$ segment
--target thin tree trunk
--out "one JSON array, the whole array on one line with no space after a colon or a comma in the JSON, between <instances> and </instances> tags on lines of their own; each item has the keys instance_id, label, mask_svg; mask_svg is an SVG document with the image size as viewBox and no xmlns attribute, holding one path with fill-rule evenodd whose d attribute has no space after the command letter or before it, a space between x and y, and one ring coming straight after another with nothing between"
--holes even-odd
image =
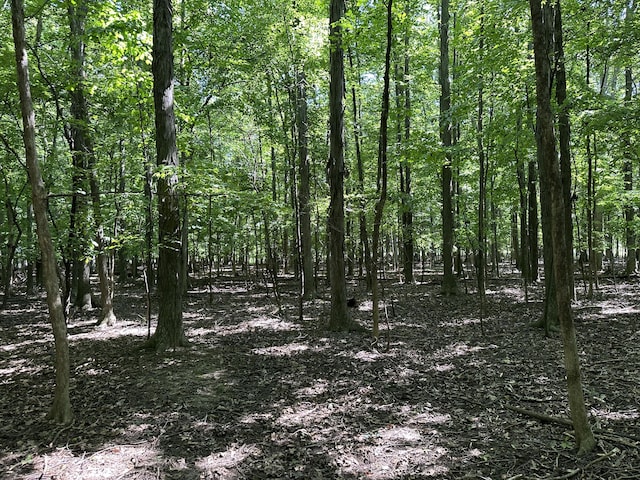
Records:
<instances>
[{"instance_id":1,"label":"thin tree trunk","mask_svg":"<svg viewBox=\"0 0 640 480\"><path fill-rule=\"evenodd\" d=\"M387 159L389 107L390 99L390 80L392 37L392 0L387 0L387 32L386 37L387 41L385 59L384 82L381 113L378 152L377 190L378 198L375 207L372 241L372 262L373 267L372 278L373 327L372 334L375 339L379 336L379 328L380 312L379 308L380 292L378 278L380 247L380 235L385 204L387 199L387 190L388 170Z\"/></svg>"},{"instance_id":2,"label":"thin tree trunk","mask_svg":"<svg viewBox=\"0 0 640 480\"><path fill-rule=\"evenodd\" d=\"M308 151L308 125L306 83L305 71L301 71L297 79L297 116L299 172L298 177L299 185L298 198L301 259L302 287L302 294L304 299L311 299L315 294L315 281L313 267L311 222L310 187L310 167Z\"/></svg>"},{"instance_id":3,"label":"thin tree trunk","mask_svg":"<svg viewBox=\"0 0 640 480\"><path fill-rule=\"evenodd\" d=\"M626 200L624 209L625 223L625 240L627 252L625 271L626 275L630 275L637 272L636 249L637 236L633 227L633 223L635 215L634 208L630 197L633 190L633 162L634 154L630 132L626 131L623 138L625 158L623 167L624 179L624 189L628 196ZM630 106L632 100L633 86L632 70L630 66L625 69L625 105Z\"/></svg>"},{"instance_id":4,"label":"thin tree trunk","mask_svg":"<svg viewBox=\"0 0 640 480\"><path fill-rule=\"evenodd\" d=\"M55 358L55 371L56 383L53 404L48 416L56 422L64 424L70 423L73 417L71 407L69 391L70 375L70 366L69 349L65 319L58 280L55 253L47 219L47 194L41 173L36 149L35 130L35 116L31 97L25 36L23 0L11 0L13 36L15 48L18 84L23 125L23 134L28 172L32 190L32 196L39 246L41 251L45 286L50 319L52 325L56 353Z\"/></svg>"},{"instance_id":5,"label":"thin tree trunk","mask_svg":"<svg viewBox=\"0 0 640 480\"><path fill-rule=\"evenodd\" d=\"M361 121L359 114L360 110L357 98L356 86L352 85L351 92L353 111L353 131L356 157L357 175L357 193L360 200L359 217L359 237L362 248L366 273L366 284L368 289L371 290L371 279L372 271L370 247L368 235L366 212L366 201L364 193L364 172L361 148L361 135L360 131ZM353 70L353 55L349 50L349 60L351 69ZM360 73L356 70L356 75L359 83Z\"/></svg>"},{"instance_id":6,"label":"thin tree trunk","mask_svg":"<svg viewBox=\"0 0 640 480\"><path fill-rule=\"evenodd\" d=\"M479 166L478 215L478 233L477 237L478 241L477 274L477 280L478 292L480 299L480 323L483 335L484 331L483 319L485 309L486 271L486 230L485 226L486 210L486 185L487 169L484 146L483 131L484 103L483 95L484 91L484 81L482 71L480 71L479 78L477 124L477 130L476 134ZM479 53L481 57L481 63L484 52L484 5L481 6L481 19L479 47Z\"/></svg>"},{"instance_id":7,"label":"thin tree trunk","mask_svg":"<svg viewBox=\"0 0 640 480\"><path fill-rule=\"evenodd\" d=\"M441 0L440 27L440 66L439 77L441 89L440 102L440 139L445 153L441 171L442 203L442 219L443 237L442 252L444 273L442 287L442 293L446 295L453 295L457 293L457 284L453 269L453 239L454 233L452 169L452 157L451 148L452 144L451 111L451 88L449 74L449 0Z\"/></svg>"},{"instance_id":8,"label":"thin tree trunk","mask_svg":"<svg viewBox=\"0 0 640 480\"><path fill-rule=\"evenodd\" d=\"M596 443L588 420L582 387L580 368L575 331L572 316L567 263L568 259L563 189L557 157L553 115L551 109L550 87L551 73L550 57L553 50L550 44L552 30L546 21L550 17L544 15L541 0L530 0L533 34L536 75L537 110L536 135L539 162L545 167L541 171L541 183L547 185L551 195L551 205L553 254L554 265L553 272L556 282L556 298L564 346L564 357L567 380L569 404L576 442L580 454L584 454L592 450Z\"/></svg>"}]
</instances>

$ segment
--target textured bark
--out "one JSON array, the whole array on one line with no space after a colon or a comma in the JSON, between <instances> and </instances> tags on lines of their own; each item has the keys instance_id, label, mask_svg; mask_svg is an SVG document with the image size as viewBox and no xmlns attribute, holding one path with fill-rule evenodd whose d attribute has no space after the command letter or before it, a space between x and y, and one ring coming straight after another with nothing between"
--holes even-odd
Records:
<instances>
[{"instance_id":1,"label":"textured bark","mask_svg":"<svg viewBox=\"0 0 640 480\"><path fill-rule=\"evenodd\" d=\"M409 37L409 27L408 26L404 34L404 47L405 49L401 100L404 96L404 108L403 112L404 124L404 158L400 165L401 213L402 230L403 254L402 258L404 282L408 284L413 283L414 279L413 265L414 255L413 203L412 198L411 168L408 159L408 150L410 145L411 133L411 92L409 80L410 74ZM406 2L406 9L405 14L410 18L410 2Z\"/></svg>"},{"instance_id":2,"label":"textured bark","mask_svg":"<svg viewBox=\"0 0 640 480\"><path fill-rule=\"evenodd\" d=\"M441 0L440 29L440 62L439 77L441 89L440 102L440 138L444 151L444 158L441 175L442 199L442 223L443 233L442 254L444 266L442 289L442 293L446 295L453 295L457 293L457 283L453 270L453 247L454 225L453 207L452 158L451 150L452 142L451 109L451 88L449 74L449 0Z\"/></svg>"},{"instance_id":3,"label":"textured bark","mask_svg":"<svg viewBox=\"0 0 640 480\"><path fill-rule=\"evenodd\" d=\"M558 122L560 165L563 194L563 200L565 207L565 222L567 246L567 250L570 260L567 264L571 295L574 299L573 250L572 194L571 189L572 174L571 169L570 135L569 106L567 99L567 87L563 40L563 33L561 9L559 0L554 7L554 35L556 81L556 99L558 106Z\"/></svg>"},{"instance_id":4,"label":"textured bark","mask_svg":"<svg viewBox=\"0 0 640 480\"><path fill-rule=\"evenodd\" d=\"M327 170L330 189L330 199L328 220L329 238L329 274L331 293L331 309L329 323L329 330L339 331L350 330L351 324L347 303L344 252L344 177L345 173L344 160L344 96L345 92L344 71L344 58L342 42L342 27L340 23L345 13L345 0L331 0L330 9L330 91L329 95L330 125L330 146Z\"/></svg>"},{"instance_id":5,"label":"textured bark","mask_svg":"<svg viewBox=\"0 0 640 480\"><path fill-rule=\"evenodd\" d=\"M71 112L73 116L74 123L71 129L72 141L72 156L79 157L78 164L86 165L89 175L89 181L96 233L97 253L97 268L100 286L102 311L98 324L111 326L117 321L113 309L113 278L108 265L108 256L102 218L102 214L99 183L87 104L85 96L84 82L86 77L84 67L85 61L84 50L85 22L87 10L87 5L84 0L80 0L76 3L69 5L68 14L71 36L71 43L70 47L72 59L71 66L71 77L73 81L73 88L70 93L71 101ZM88 271L88 265L84 265L84 272Z\"/></svg>"},{"instance_id":6,"label":"textured bark","mask_svg":"<svg viewBox=\"0 0 640 480\"><path fill-rule=\"evenodd\" d=\"M486 232L485 228L486 210L486 201L487 165L484 146L484 133L483 128L484 106L484 100L483 96L484 92L483 77L482 71L480 71L479 78L477 124L477 130L476 134L479 169L478 212L478 230L477 234L478 246L478 254L476 262L477 268L477 283L480 300L481 316L481 322L484 315L486 282ZM481 9L481 34L479 42L479 54L484 56L484 8Z\"/></svg>"},{"instance_id":7,"label":"textured bark","mask_svg":"<svg viewBox=\"0 0 640 480\"><path fill-rule=\"evenodd\" d=\"M369 290L371 289L371 276L372 272L370 248L367 225L366 212L366 200L364 194L364 172L361 148L360 120L359 107L356 86L352 85L351 92L353 111L353 128L356 159L357 175L357 193L360 199L359 218L359 239L363 251L362 256L364 259L366 274L366 283ZM354 68L352 55L349 51L350 68ZM360 78L359 71L356 71L356 77Z\"/></svg>"},{"instance_id":8,"label":"textured bark","mask_svg":"<svg viewBox=\"0 0 640 480\"><path fill-rule=\"evenodd\" d=\"M159 351L186 345L182 319L182 304L183 290L181 280L182 250L181 223L178 174L179 160L176 142L174 103L173 50L172 37L172 8L170 0L154 0L153 9L153 61L152 66L155 115L157 164L159 171L157 185L158 207L158 227L159 249L157 284L159 303L157 328L150 340L150 346Z\"/></svg>"},{"instance_id":9,"label":"textured bark","mask_svg":"<svg viewBox=\"0 0 640 480\"><path fill-rule=\"evenodd\" d=\"M392 0L387 0L387 32L386 37L387 41L385 57L384 84L382 98L382 102L378 149L377 193L378 197L375 207L372 241L372 263L373 267L372 278L373 327L372 332L373 337L377 338L379 334L379 325L380 313L379 306L380 294L378 278L380 250L380 239L383 213L387 197L388 165L387 158L388 134L388 124L390 97L390 76L392 41Z\"/></svg>"},{"instance_id":10,"label":"textured bark","mask_svg":"<svg viewBox=\"0 0 640 480\"><path fill-rule=\"evenodd\" d=\"M315 295L315 282L313 265L312 246L310 192L310 167L308 151L308 123L307 108L306 79L304 72L300 72L297 81L297 118L298 144L298 197L300 240L303 298L310 299Z\"/></svg>"},{"instance_id":11,"label":"textured bark","mask_svg":"<svg viewBox=\"0 0 640 480\"><path fill-rule=\"evenodd\" d=\"M47 217L47 194L40 170L35 141L35 116L31 97L25 36L23 4L22 0L12 0L11 5L13 34L16 58L18 85L23 125L23 135L29 179L32 190L32 197L39 247L42 255L43 277L54 338L55 348L55 374L56 380L53 404L47 416L58 423L69 424L72 419L72 414L69 391L70 369L69 349L66 326L57 273L55 252L49 229Z\"/></svg>"},{"instance_id":12,"label":"textured bark","mask_svg":"<svg viewBox=\"0 0 640 480\"><path fill-rule=\"evenodd\" d=\"M635 215L634 207L629 198L624 208L627 256L625 272L628 275L636 273L637 269L636 248L637 235L633 227L633 222ZM624 134L624 150L625 158L623 166L625 192L630 195L633 190L633 149L629 131ZM625 105L631 104L633 88L632 70L630 66L625 69Z\"/></svg>"},{"instance_id":13,"label":"textured bark","mask_svg":"<svg viewBox=\"0 0 640 480\"><path fill-rule=\"evenodd\" d=\"M556 141L554 129L554 120L551 108L551 67L550 63L551 53L549 38L551 30L547 22L550 17L543 15L541 0L530 0L530 5L532 22L536 79L537 108L536 135L539 163L545 167L541 174L541 183L549 189L551 198L552 241L554 267L553 272L556 283L556 298L564 349L564 358L567 380L569 404L577 447L581 455L590 451L595 447L595 440L588 420L582 387L579 358L571 308L571 296L567 265L568 259L563 189L556 149Z\"/></svg>"}]
</instances>

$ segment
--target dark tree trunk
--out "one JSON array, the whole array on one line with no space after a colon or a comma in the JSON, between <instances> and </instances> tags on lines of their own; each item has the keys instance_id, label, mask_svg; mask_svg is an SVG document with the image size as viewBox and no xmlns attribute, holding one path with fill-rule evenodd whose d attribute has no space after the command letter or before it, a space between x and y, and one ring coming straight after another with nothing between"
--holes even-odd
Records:
<instances>
[{"instance_id":1,"label":"dark tree trunk","mask_svg":"<svg viewBox=\"0 0 640 480\"><path fill-rule=\"evenodd\" d=\"M297 117L299 172L298 177L298 198L300 239L302 284L302 294L304 299L311 299L315 294L315 282L313 265L312 246L310 192L310 167L308 151L308 122L307 109L306 78L303 71L298 74L297 85Z\"/></svg>"},{"instance_id":2,"label":"dark tree trunk","mask_svg":"<svg viewBox=\"0 0 640 480\"><path fill-rule=\"evenodd\" d=\"M36 149L35 130L35 119L30 88L24 22L23 0L12 0L11 4L13 35L16 57L17 75L23 125L23 134L29 178L32 190L32 198L39 245L42 257L43 273L50 319L53 330L56 354L55 359L55 369L56 383L53 404L48 416L57 423L69 424L73 417L71 408L69 391L70 371L69 349L65 319L60 292L55 253L47 219L47 194L40 170Z\"/></svg>"},{"instance_id":3,"label":"dark tree trunk","mask_svg":"<svg viewBox=\"0 0 640 480\"><path fill-rule=\"evenodd\" d=\"M345 93L344 70L344 58L342 42L342 27L341 22L345 13L345 0L331 0L330 7L330 91L329 95L330 125L330 146L327 170L330 190L330 199L328 220L329 240L329 276L331 292L331 310L328 329L336 331L342 331L351 329L351 321L347 307L347 299L344 254L344 178L345 174L344 159L344 97Z\"/></svg>"},{"instance_id":4,"label":"dark tree trunk","mask_svg":"<svg viewBox=\"0 0 640 480\"><path fill-rule=\"evenodd\" d=\"M354 140L356 156L357 172L357 192L360 199L359 218L359 239L362 247L366 274L366 283L369 290L371 289L371 282L372 268L366 216L366 200L364 194L364 170L361 149L360 118L359 114L360 110L357 98L356 85L351 88L352 103L353 107L353 120ZM349 53L349 59L351 68L353 69L353 58L351 53ZM355 71L358 79L360 78L359 71Z\"/></svg>"},{"instance_id":5,"label":"dark tree trunk","mask_svg":"<svg viewBox=\"0 0 640 480\"><path fill-rule=\"evenodd\" d=\"M571 164L569 106L567 99L567 88L563 40L563 30L560 4L558 0L554 10L555 16L554 20L556 75L556 99L558 106L558 122L560 165L563 191L563 199L565 207L565 223L567 243L567 251L569 258L567 262L571 296L575 297L573 266L573 235L571 183L572 179Z\"/></svg>"},{"instance_id":6,"label":"dark tree trunk","mask_svg":"<svg viewBox=\"0 0 640 480\"><path fill-rule=\"evenodd\" d=\"M404 137L403 160L400 165L401 214L403 253L402 259L404 282L408 284L413 283L414 279L413 265L414 253L413 208L411 185L411 169L408 157L411 137L411 110L410 67L409 42L409 26L407 26L404 35L404 63L402 85L402 91L404 98L404 108L402 114L404 121ZM410 18L410 2L407 1L405 14Z\"/></svg>"},{"instance_id":7,"label":"dark tree trunk","mask_svg":"<svg viewBox=\"0 0 640 480\"><path fill-rule=\"evenodd\" d=\"M379 325L380 313L379 306L380 294L378 277L380 250L380 239L383 213L387 197L388 166L387 157L388 135L388 122L390 98L390 76L392 41L392 0L387 0L387 41L385 59L384 82L381 113L378 152L377 190L378 198L376 203L372 239L372 264L373 268L372 277L373 328L372 333L373 337L377 338L379 334Z\"/></svg>"},{"instance_id":8,"label":"dark tree trunk","mask_svg":"<svg viewBox=\"0 0 640 480\"><path fill-rule=\"evenodd\" d=\"M149 345L160 351L185 345L187 342L184 334L182 318L182 303L183 289L181 281L182 248L181 225L181 213L178 190L179 186L178 174L179 158L176 143L176 137L173 94L174 89L172 32L172 11L171 0L154 0L153 9L153 58L152 69L154 81L153 91L154 95L156 138L157 164L161 174L157 179L159 248L157 285L159 301L158 325Z\"/></svg>"},{"instance_id":9,"label":"dark tree trunk","mask_svg":"<svg viewBox=\"0 0 640 480\"><path fill-rule=\"evenodd\" d=\"M633 223L635 215L634 208L631 199L627 198L624 209L627 256L626 262L625 273L629 275L636 273L637 269L636 248L637 235L633 227ZM631 136L629 132L625 132L624 139L624 147L625 159L623 167L624 177L624 185L625 191L630 197L633 190L633 165L634 151L632 145ZM632 99L633 87L632 70L630 66L625 69L625 104L630 105Z\"/></svg>"},{"instance_id":10,"label":"dark tree trunk","mask_svg":"<svg viewBox=\"0 0 640 480\"><path fill-rule=\"evenodd\" d=\"M551 37L553 30L547 22L553 15L544 15L541 0L530 0L533 35L536 76L537 109L536 136L539 163L544 167L541 171L541 182L550 192L551 201L552 241L554 266L553 273L556 283L556 299L563 340L565 366L567 378L569 405L578 449L581 454L591 451L595 446L595 440L588 421L582 388L580 368L574 324L572 319L570 286L568 276L567 230L564 224L565 220L563 187L558 162L554 129L554 120L551 108L551 70L550 59L553 52Z\"/></svg>"},{"instance_id":11,"label":"dark tree trunk","mask_svg":"<svg viewBox=\"0 0 640 480\"><path fill-rule=\"evenodd\" d=\"M442 202L442 221L443 235L442 252L444 268L444 273L442 287L442 293L446 295L453 295L457 293L457 282L453 270L453 251L454 229L452 167L452 155L451 151L452 141L451 100L451 89L449 73L449 0L441 0L440 25L440 66L439 77L441 89L440 102L440 138L445 154L441 172Z\"/></svg>"}]
</instances>

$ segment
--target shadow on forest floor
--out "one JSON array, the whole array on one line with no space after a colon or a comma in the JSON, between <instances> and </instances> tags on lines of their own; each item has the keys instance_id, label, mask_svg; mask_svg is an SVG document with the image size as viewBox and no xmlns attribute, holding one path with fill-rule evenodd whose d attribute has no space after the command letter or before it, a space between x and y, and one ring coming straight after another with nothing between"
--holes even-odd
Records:
<instances>
[{"instance_id":1,"label":"shadow on forest floor","mask_svg":"<svg viewBox=\"0 0 640 480\"><path fill-rule=\"evenodd\" d=\"M227 278L218 279L210 298L205 288L191 290L186 300L184 319L190 347L160 356L135 350L147 336L144 293L137 286L121 290L117 297L118 325L112 329L94 329L96 311L78 314L70 322L74 424L63 428L44 421L53 390L52 339L43 302L14 301L2 312L0 358L0 479L117 479L366 478L377 479L444 478L524 479L537 478L640 478L640 414L638 410L640 361L638 283L604 287L598 300L577 300L575 309L586 396L593 423L601 431L597 450L585 458L575 458L571 430L565 426L540 422L507 409L512 406L568 418L561 343L530 327L541 311L539 286L530 290L532 301L527 305L517 281L501 282L488 291L488 312L483 320L487 336L481 336L477 296L440 297L434 283L409 286L387 284L389 325L383 324L379 345L363 334L329 334L317 328L330 308L325 299L306 303L303 322L299 322L293 283L283 287L283 312L279 313L269 290ZM353 314L363 325L368 325L371 303L363 299Z\"/></svg>"}]
</instances>

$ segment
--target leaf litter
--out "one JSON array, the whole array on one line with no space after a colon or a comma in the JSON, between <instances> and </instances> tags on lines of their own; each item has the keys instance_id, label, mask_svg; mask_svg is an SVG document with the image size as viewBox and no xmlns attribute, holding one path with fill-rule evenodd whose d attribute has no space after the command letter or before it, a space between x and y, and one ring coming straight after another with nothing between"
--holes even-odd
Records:
<instances>
[{"instance_id":1,"label":"leaf litter","mask_svg":"<svg viewBox=\"0 0 640 480\"><path fill-rule=\"evenodd\" d=\"M327 479L623 479L640 478L640 375L638 283L604 284L596 299L577 299L574 309L587 406L599 441L595 451L584 457L576 457L571 426L561 423L569 418L560 340L530 326L541 314L542 287L532 286L527 304L515 278L499 281L487 292L486 335L481 336L478 298L471 293L448 299L438 295L437 281L407 286L389 282L385 286L388 320L377 343L363 333L331 334L320 329L330 309L326 297L304 303L303 321L298 321L296 286L290 278L281 285L279 312L271 290L229 277L220 277L212 295L196 283L185 301L185 327L191 346L161 355L137 350L147 335L144 294L140 285L123 288L116 302L119 324L111 329L95 329L97 311L76 313L68 325L72 359L71 391L75 422L63 428L44 421L53 390L53 346L43 302L14 299L3 313L0 353L0 479L42 479ZM360 301L351 314L363 326L369 326L371 305L361 288L352 286Z\"/></svg>"}]
</instances>

